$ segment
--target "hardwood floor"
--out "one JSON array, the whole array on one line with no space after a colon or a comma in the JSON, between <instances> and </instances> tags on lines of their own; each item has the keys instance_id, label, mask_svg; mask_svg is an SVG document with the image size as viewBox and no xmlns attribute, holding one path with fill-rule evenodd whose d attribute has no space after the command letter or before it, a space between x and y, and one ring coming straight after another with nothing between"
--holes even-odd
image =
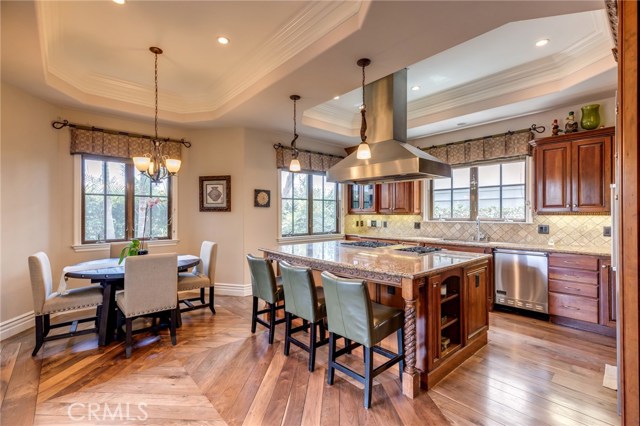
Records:
<instances>
[{"instance_id":1,"label":"hardwood floor","mask_svg":"<svg viewBox=\"0 0 640 426\"><path fill-rule=\"evenodd\" d=\"M217 315L212 316L207 309L183 314L183 326L178 331L178 346L172 347L166 330L158 336L139 334L131 359L125 359L122 342L100 349L96 336L84 336L46 343L38 356L32 359L33 333L27 332L3 342L0 354L0 422L4 425L124 424L139 425L402 425L590 425L619 424L616 408L616 392L601 386L605 363L615 364L615 343L612 339L506 313L492 313L489 344L452 373L433 389L412 400L403 397L395 368L376 378L371 410L364 410L362 385L337 372L334 386L326 385L326 346L318 351L316 371L310 374L307 369L307 354L293 346L289 358L283 355L283 326L278 328L275 345L269 347L264 327L253 336L250 332L250 298L216 296ZM362 369L362 352L356 351L349 358L353 367Z\"/></svg>"}]
</instances>

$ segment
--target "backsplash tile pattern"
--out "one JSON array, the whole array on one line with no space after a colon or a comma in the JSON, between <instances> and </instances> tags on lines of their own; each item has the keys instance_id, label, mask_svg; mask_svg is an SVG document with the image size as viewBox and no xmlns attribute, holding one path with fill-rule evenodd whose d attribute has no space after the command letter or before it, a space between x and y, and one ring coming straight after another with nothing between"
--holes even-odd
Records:
<instances>
[{"instance_id":1,"label":"backsplash tile pattern","mask_svg":"<svg viewBox=\"0 0 640 426\"><path fill-rule=\"evenodd\" d=\"M572 216L552 215L546 216L534 215L532 223L480 223L481 233L489 237L489 241L532 244L547 244L552 240L554 244L563 245L590 246L609 246L612 237L603 237L603 226L611 226L611 216L590 216L578 215ZM346 215L345 220L345 232L349 234L357 234L384 237L425 237L470 240L476 237L476 222L458 222L422 221L422 216L416 215ZM366 225L370 219L378 222L387 221L387 228L362 226L355 226L356 220L362 220ZM537 227L542 224L549 225L549 234L538 234ZM421 229L414 229L414 222L421 222Z\"/></svg>"}]
</instances>

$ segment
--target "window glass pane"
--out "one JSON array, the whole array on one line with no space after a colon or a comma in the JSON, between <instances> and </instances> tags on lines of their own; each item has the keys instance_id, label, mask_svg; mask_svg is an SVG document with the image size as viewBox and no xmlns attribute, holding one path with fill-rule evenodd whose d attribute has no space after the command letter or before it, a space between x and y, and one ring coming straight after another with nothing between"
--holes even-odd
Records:
<instances>
[{"instance_id":1,"label":"window glass pane","mask_svg":"<svg viewBox=\"0 0 640 426\"><path fill-rule=\"evenodd\" d=\"M151 182L149 178L141 173L135 171L135 184L134 193L137 195L144 195L149 196L151 192Z\"/></svg>"},{"instance_id":2,"label":"window glass pane","mask_svg":"<svg viewBox=\"0 0 640 426\"><path fill-rule=\"evenodd\" d=\"M525 184L525 161L520 161L518 162L504 163L502 166L502 185Z\"/></svg>"},{"instance_id":3,"label":"window glass pane","mask_svg":"<svg viewBox=\"0 0 640 426\"><path fill-rule=\"evenodd\" d=\"M168 238L168 200L160 198L157 204L152 207L149 212L151 229L149 233L147 234L154 238Z\"/></svg>"},{"instance_id":4,"label":"window glass pane","mask_svg":"<svg viewBox=\"0 0 640 426\"><path fill-rule=\"evenodd\" d=\"M323 201L313 201L313 233L322 233L324 228L323 225Z\"/></svg>"},{"instance_id":5,"label":"window glass pane","mask_svg":"<svg viewBox=\"0 0 640 426\"><path fill-rule=\"evenodd\" d=\"M308 186L308 174L296 173L294 176L294 187L293 185L294 193L294 198L301 199L307 199Z\"/></svg>"},{"instance_id":6,"label":"window glass pane","mask_svg":"<svg viewBox=\"0 0 640 426\"><path fill-rule=\"evenodd\" d=\"M443 189L447 189L451 188L451 178L442 178L438 179L433 179L433 186L434 190Z\"/></svg>"},{"instance_id":7,"label":"window glass pane","mask_svg":"<svg viewBox=\"0 0 640 426\"><path fill-rule=\"evenodd\" d=\"M324 177L322 176L317 175L313 175L311 176L312 180L312 198L316 200L320 200L322 199L324 194L323 183Z\"/></svg>"},{"instance_id":8,"label":"window glass pane","mask_svg":"<svg viewBox=\"0 0 640 426\"><path fill-rule=\"evenodd\" d=\"M337 216L336 205L336 201L324 201L324 227L323 232L337 232L336 225L337 227L337 222L336 218Z\"/></svg>"},{"instance_id":9,"label":"window glass pane","mask_svg":"<svg viewBox=\"0 0 640 426\"><path fill-rule=\"evenodd\" d=\"M85 195L85 241L96 241L105 239L104 218L104 205L105 197L101 195Z\"/></svg>"},{"instance_id":10,"label":"window glass pane","mask_svg":"<svg viewBox=\"0 0 640 426\"><path fill-rule=\"evenodd\" d=\"M106 240L121 239L125 239L125 196L106 196Z\"/></svg>"},{"instance_id":11,"label":"window glass pane","mask_svg":"<svg viewBox=\"0 0 640 426\"><path fill-rule=\"evenodd\" d=\"M294 213L293 234L308 234L308 204L306 199L304 200L294 200L293 209L294 209Z\"/></svg>"},{"instance_id":12,"label":"window glass pane","mask_svg":"<svg viewBox=\"0 0 640 426\"><path fill-rule=\"evenodd\" d=\"M104 194L104 177L103 173L104 161L84 159L84 188L86 194Z\"/></svg>"},{"instance_id":13,"label":"window glass pane","mask_svg":"<svg viewBox=\"0 0 640 426\"><path fill-rule=\"evenodd\" d=\"M478 188L478 216L481 218L500 218L500 187Z\"/></svg>"},{"instance_id":14,"label":"window glass pane","mask_svg":"<svg viewBox=\"0 0 640 426\"><path fill-rule=\"evenodd\" d=\"M452 169L453 188L466 188L470 186L470 168L459 168L455 169Z\"/></svg>"},{"instance_id":15,"label":"window glass pane","mask_svg":"<svg viewBox=\"0 0 640 426\"><path fill-rule=\"evenodd\" d=\"M453 189L453 211L452 218L470 218L470 193L469 189Z\"/></svg>"},{"instance_id":16,"label":"window glass pane","mask_svg":"<svg viewBox=\"0 0 640 426\"><path fill-rule=\"evenodd\" d=\"M293 178L294 174L286 171L281 171L281 198L292 198Z\"/></svg>"},{"instance_id":17,"label":"window glass pane","mask_svg":"<svg viewBox=\"0 0 640 426\"><path fill-rule=\"evenodd\" d=\"M283 200L282 204L281 235L291 235L293 232L293 205L291 200Z\"/></svg>"},{"instance_id":18,"label":"window glass pane","mask_svg":"<svg viewBox=\"0 0 640 426\"><path fill-rule=\"evenodd\" d=\"M134 238L143 238L149 235L150 230L149 227L150 218L146 214L149 197L140 197L136 196L134 199Z\"/></svg>"},{"instance_id":19,"label":"window glass pane","mask_svg":"<svg viewBox=\"0 0 640 426\"><path fill-rule=\"evenodd\" d=\"M495 186L500 186L500 164L494 164L496 165L480 166L478 168L478 187Z\"/></svg>"},{"instance_id":20,"label":"window glass pane","mask_svg":"<svg viewBox=\"0 0 640 426\"><path fill-rule=\"evenodd\" d=\"M118 162L107 162L107 173L106 182L107 186L106 193L114 195L125 195L126 184L125 165L126 164Z\"/></svg>"},{"instance_id":21,"label":"window glass pane","mask_svg":"<svg viewBox=\"0 0 640 426\"><path fill-rule=\"evenodd\" d=\"M326 182L326 177L323 177L323 180L325 180L324 187L324 199L327 200L336 200L337 198L337 185L336 183Z\"/></svg>"},{"instance_id":22,"label":"window glass pane","mask_svg":"<svg viewBox=\"0 0 640 426\"><path fill-rule=\"evenodd\" d=\"M363 188L363 208L366 209L370 209L374 207L375 185L364 185Z\"/></svg>"},{"instance_id":23,"label":"window glass pane","mask_svg":"<svg viewBox=\"0 0 640 426\"><path fill-rule=\"evenodd\" d=\"M433 217L434 219L445 218L451 218L452 211L451 210L451 205L449 201L445 202L434 202L434 206Z\"/></svg>"},{"instance_id":24,"label":"window glass pane","mask_svg":"<svg viewBox=\"0 0 640 426\"><path fill-rule=\"evenodd\" d=\"M351 208L354 209L359 209L360 207L359 202L360 192L361 186L357 185L350 185L351 189L351 198L352 196L351 203Z\"/></svg>"},{"instance_id":25,"label":"window glass pane","mask_svg":"<svg viewBox=\"0 0 640 426\"><path fill-rule=\"evenodd\" d=\"M525 220L525 186L522 185L515 186L503 187L503 218L515 220Z\"/></svg>"},{"instance_id":26,"label":"window glass pane","mask_svg":"<svg viewBox=\"0 0 640 426\"><path fill-rule=\"evenodd\" d=\"M168 196L170 181L171 178L167 178L169 179L165 179L160 182L156 184L151 184L151 195L155 197L166 197Z\"/></svg>"}]
</instances>

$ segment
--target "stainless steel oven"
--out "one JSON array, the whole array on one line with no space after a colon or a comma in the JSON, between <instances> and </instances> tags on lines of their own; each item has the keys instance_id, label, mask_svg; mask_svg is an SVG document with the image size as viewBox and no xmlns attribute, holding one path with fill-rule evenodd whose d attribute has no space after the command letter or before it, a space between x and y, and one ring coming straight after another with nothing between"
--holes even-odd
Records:
<instances>
[{"instance_id":1,"label":"stainless steel oven","mask_svg":"<svg viewBox=\"0 0 640 426\"><path fill-rule=\"evenodd\" d=\"M495 303L538 312L548 313L548 253L513 250L495 249L494 253L495 275Z\"/></svg>"}]
</instances>

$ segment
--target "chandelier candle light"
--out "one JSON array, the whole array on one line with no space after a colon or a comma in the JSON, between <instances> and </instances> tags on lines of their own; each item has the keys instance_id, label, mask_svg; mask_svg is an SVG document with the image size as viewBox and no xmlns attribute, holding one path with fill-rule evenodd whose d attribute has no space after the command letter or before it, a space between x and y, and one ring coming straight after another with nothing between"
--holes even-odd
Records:
<instances>
[{"instance_id":1,"label":"chandelier candle light","mask_svg":"<svg viewBox=\"0 0 640 426\"><path fill-rule=\"evenodd\" d=\"M292 155L292 159L289 166L289 171L294 172L298 172L302 169L298 158L299 152L296 146L296 141L300 135L297 134L296 121L296 103L301 97L297 95L291 95L289 99L293 100L294 106L293 123L294 121L293 135L293 139L291 143L291 147L293 151Z\"/></svg>"},{"instance_id":2,"label":"chandelier candle light","mask_svg":"<svg viewBox=\"0 0 640 426\"><path fill-rule=\"evenodd\" d=\"M162 155L161 150L161 145L166 142L158 138L158 55L163 53L162 49L155 47L148 48L155 55L155 120L154 122L155 136L152 140L153 147L151 153L140 157L132 157L136 169L148 177L153 183L157 183L166 178L177 174L181 165L181 161L176 159L172 159Z\"/></svg>"},{"instance_id":3,"label":"chandelier candle light","mask_svg":"<svg viewBox=\"0 0 640 426\"><path fill-rule=\"evenodd\" d=\"M362 67L362 103L360 108L361 116L362 117L360 134L361 138L361 142L358 147L356 155L357 159L370 159L371 157L370 147L366 141L367 138L366 133L367 127L366 116L365 93L365 69L371 62L371 60L367 58L362 58L357 61L358 66Z\"/></svg>"}]
</instances>

